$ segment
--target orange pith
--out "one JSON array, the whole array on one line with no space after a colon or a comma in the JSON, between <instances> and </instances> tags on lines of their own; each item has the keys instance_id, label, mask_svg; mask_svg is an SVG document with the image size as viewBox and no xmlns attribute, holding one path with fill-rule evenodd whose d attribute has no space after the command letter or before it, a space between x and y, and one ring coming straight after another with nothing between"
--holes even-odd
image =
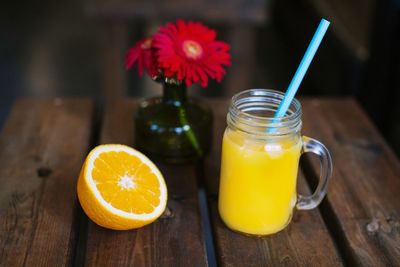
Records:
<instances>
[{"instance_id":1,"label":"orange pith","mask_svg":"<svg viewBox=\"0 0 400 267\"><path fill-rule=\"evenodd\" d=\"M158 218L165 209L167 196L167 191L165 183L161 174L158 169L149 159L139 152L129 147L121 145L102 145L93 149L86 159L81 172L78 182L78 197L82 207L88 216L95 222L104 227L121 230L137 228L152 222Z\"/></svg>"}]
</instances>

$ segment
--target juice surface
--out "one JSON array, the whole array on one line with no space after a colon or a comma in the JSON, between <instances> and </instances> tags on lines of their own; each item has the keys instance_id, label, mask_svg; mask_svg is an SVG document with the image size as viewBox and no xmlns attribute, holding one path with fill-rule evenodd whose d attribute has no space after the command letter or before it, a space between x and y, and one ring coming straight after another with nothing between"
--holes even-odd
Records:
<instances>
[{"instance_id":1,"label":"juice surface","mask_svg":"<svg viewBox=\"0 0 400 267\"><path fill-rule=\"evenodd\" d=\"M290 221L293 209L296 203L296 188L297 174L301 148L301 142L299 137L282 138L274 141L256 140L247 136L240 132L228 129L225 132L223 140L221 174L219 197L219 210L221 217L227 226L234 230L249 234L264 235L275 233L283 229Z\"/></svg>"}]
</instances>

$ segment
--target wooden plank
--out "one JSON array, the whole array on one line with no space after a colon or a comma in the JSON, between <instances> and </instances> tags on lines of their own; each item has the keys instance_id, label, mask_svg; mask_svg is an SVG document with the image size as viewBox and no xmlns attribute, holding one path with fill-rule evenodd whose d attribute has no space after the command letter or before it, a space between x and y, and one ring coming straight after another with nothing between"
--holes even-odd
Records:
<instances>
[{"instance_id":1,"label":"wooden plank","mask_svg":"<svg viewBox=\"0 0 400 267\"><path fill-rule=\"evenodd\" d=\"M85 266L92 266L207 266L207 260L200 221L199 205L197 195L196 172L195 166L168 166L157 163L166 180L169 194L168 205L169 210L162 217L152 224L136 230L126 231L113 231L102 228L89 221ZM133 116L137 102L133 101L120 102L106 111L101 137L101 143L121 143L133 146Z\"/></svg>"},{"instance_id":2,"label":"wooden plank","mask_svg":"<svg viewBox=\"0 0 400 267\"><path fill-rule=\"evenodd\" d=\"M221 144L229 102L226 100L210 100L209 103L214 112L214 137L215 142L212 152L206 160L205 164L206 172L206 183L211 194L210 201L212 222L214 230L218 262L223 266L275 266L279 265L294 266L341 266L342 262L326 227L318 210L296 212L290 225L283 231L277 234L262 238L248 237L229 230L222 222L219 217L217 209L217 196L221 150ZM302 175L299 176L299 191L307 195L309 191L303 179Z\"/></svg>"},{"instance_id":3,"label":"wooden plank","mask_svg":"<svg viewBox=\"0 0 400 267\"><path fill-rule=\"evenodd\" d=\"M322 141L332 153L334 162L334 172L326 203L322 207L322 211L340 246L353 265L366 266L400 266L400 163L374 126L354 99L327 99L323 100L309 99L302 101L304 114L303 118L305 133ZM319 166L314 166L314 170L318 170Z\"/></svg>"},{"instance_id":4,"label":"wooden plank","mask_svg":"<svg viewBox=\"0 0 400 267\"><path fill-rule=\"evenodd\" d=\"M50 100L25 99L17 101L0 136L0 266L64 266L73 264L77 234L77 216L76 183L83 160L89 146L93 109L92 101L79 99L60 99Z\"/></svg>"}]
</instances>

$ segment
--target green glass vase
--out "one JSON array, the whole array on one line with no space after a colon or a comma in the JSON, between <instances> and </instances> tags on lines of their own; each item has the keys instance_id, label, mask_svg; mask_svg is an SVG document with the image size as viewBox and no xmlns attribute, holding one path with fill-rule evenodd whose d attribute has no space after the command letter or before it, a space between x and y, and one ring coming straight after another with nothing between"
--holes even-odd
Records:
<instances>
[{"instance_id":1,"label":"green glass vase","mask_svg":"<svg viewBox=\"0 0 400 267\"><path fill-rule=\"evenodd\" d=\"M135 115L135 143L137 148L151 159L156 161L170 163L184 163L195 162L203 158L210 150L212 138L212 112L206 104L198 99L187 96L186 87L184 83L172 83L165 82L163 85L163 96L150 98L142 101L139 105Z\"/></svg>"}]
</instances>

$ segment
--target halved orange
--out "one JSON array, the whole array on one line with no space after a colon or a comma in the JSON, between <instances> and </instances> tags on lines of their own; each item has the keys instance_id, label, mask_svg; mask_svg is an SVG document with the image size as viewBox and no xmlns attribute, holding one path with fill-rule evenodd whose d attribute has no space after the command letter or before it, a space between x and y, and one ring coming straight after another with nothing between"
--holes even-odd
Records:
<instances>
[{"instance_id":1,"label":"halved orange","mask_svg":"<svg viewBox=\"0 0 400 267\"><path fill-rule=\"evenodd\" d=\"M137 228L148 224L154 221L162 214L166 207L167 199L167 188L165 182L161 173L154 163L141 153L133 148L124 145L110 144L98 146L91 151L84 162L77 185L77 192L79 201L83 209L89 218L99 225L108 228L118 230L124 230Z\"/></svg>"}]
</instances>

